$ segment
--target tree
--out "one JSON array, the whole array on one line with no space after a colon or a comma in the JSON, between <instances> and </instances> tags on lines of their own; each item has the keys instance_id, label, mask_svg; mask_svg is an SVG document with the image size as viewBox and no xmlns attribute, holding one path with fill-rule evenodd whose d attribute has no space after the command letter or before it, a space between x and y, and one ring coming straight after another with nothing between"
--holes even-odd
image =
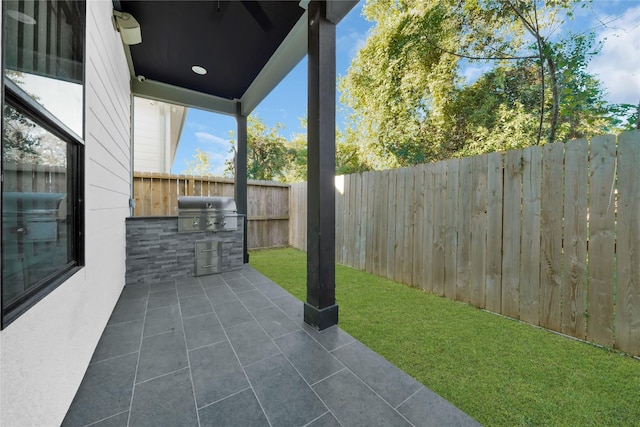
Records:
<instances>
[{"instance_id":1,"label":"tree","mask_svg":"<svg viewBox=\"0 0 640 427\"><path fill-rule=\"evenodd\" d=\"M211 157L210 153L204 151L199 148L196 148L196 152L193 156L193 160L186 162L187 167L182 173L187 175L198 176L214 176L213 166L211 162Z\"/></svg>"},{"instance_id":2,"label":"tree","mask_svg":"<svg viewBox=\"0 0 640 427\"><path fill-rule=\"evenodd\" d=\"M249 115L247 122L247 178L259 180L283 180L286 169L292 159L293 155L292 151L286 146L286 140L280 133L283 127L279 122L273 128L268 128L265 123L255 116ZM234 154L233 159L225 162L225 173L229 175L234 175L235 171L235 165L236 141L232 139L230 142L232 146L230 152Z\"/></svg>"},{"instance_id":3,"label":"tree","mask_svg":"<svg viewBox=\"0 0 640 427\"><path fill-rule=\"evenodd\" d=\"M613 125L611 109L606 103L599 82L585 70L588 61L598 50L592 34L573 34L555 35L560 23L571 16L573 8L585 4L568 0L549 1L497 0L460 2L455 0L443 1L369 0L363 11L365 18L377 22L373 32L354 60L347 75L341 82L342 98L354 111L349 128L386 162L386 166L403 166L463 154L501 150L609 131ZM468 83L463 73L473 65L483 71L475 81Z\"/></svg>"}]
</instances>

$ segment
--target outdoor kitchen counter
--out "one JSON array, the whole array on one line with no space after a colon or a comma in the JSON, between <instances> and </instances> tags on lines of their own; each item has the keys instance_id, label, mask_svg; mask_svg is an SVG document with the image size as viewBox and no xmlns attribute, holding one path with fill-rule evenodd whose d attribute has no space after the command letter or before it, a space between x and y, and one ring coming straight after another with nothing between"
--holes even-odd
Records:
<instances>
[{"instance_id":1,"label":"outdoor kitchen counter","mask_svg":"<svg viewBox=\"0 0 640 427\"><path fill-rule=\"evenodd\" d=\"M177 278L192 277L196 275L196 242L212 242L220 245L219 272L224 272L239 269L243 266L243 247L244 225L244 215L234 214L238 219L236 230L230 230L178 232L178 216L145 216L127 217L126 222L126 284L143 283L150 281L159 281L172 280Z\"/></svg>"}]
</instances>

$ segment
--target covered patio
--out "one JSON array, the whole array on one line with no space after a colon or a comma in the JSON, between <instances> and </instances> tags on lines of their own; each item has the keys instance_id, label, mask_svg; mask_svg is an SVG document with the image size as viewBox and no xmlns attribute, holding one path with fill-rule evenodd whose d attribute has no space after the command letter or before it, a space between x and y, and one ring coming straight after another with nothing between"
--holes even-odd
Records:
<instances>
[{"instance_id":1,"label":"covered patio","mask_svg":"<svg viewBox=\"0 0 640 427\"><path fill-rule=\"evenodd\" d=\"M246 264L241 270L215 275L136 285L125 287L99 342L83 381L65 418L63 426L415 426L474 426L478 423L336 326L320 332L303 322L303 304L276 284Z\"/></svg>"}]
</instances>

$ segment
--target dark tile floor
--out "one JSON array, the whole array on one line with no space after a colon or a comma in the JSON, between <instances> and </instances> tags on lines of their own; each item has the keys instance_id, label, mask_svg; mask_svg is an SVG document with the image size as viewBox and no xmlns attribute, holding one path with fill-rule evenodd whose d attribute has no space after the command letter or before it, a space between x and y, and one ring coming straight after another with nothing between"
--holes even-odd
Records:
<instances>
[{"instance_id":1,"label":"dark tile floor","mask_svg":"<svg viewBox=\"0 0 640 427\"><path fill-rule=\"evenodd\" d=\"M474 426L479 424L336 326L319 333L302 322L302 303L249 266L239 271L204 277L125 287L96 349L83 381L62 426L243 426Z\"/></svg>"}]
</instances>

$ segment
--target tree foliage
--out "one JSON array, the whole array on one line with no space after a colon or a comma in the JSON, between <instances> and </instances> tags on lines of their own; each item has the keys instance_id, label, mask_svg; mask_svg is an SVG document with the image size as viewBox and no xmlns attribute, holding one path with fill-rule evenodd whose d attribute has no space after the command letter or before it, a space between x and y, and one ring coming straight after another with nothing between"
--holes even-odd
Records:
<instances>
[{"instance_id":1,"label":"tree foliage","mask_svg":"<svg viewBox=\"0 0 640 427\"><path fill-rule=\"evenodd\" d=\"M186 162L187 167L182 173L187 175L198 176L213 176L214 174L213 165L211 161L211 154L196 147L196 151L191 161Z\"/></svg>"},{"instance_id":2,"label":"tree foliage","mask_svg":"<svg viewBox=\"0 0 640 427\"><path fill-rule=\"evenodd\" d=\"M588 62L599 50L592 34L559 33L559 29L577 7L586 7L587 3L571 0L542 1L513 0L460 1L456 0L368 0L363 10L364 17L377 23L369 38L354 60L346 77L341 81L342 101L353 109L348 130L354 134L349 139L367 147L371 164L381 167L404 166L453 156L489 152L587 136L614 130L617 124L615 108L607 104L599 81L587 71ZM471 71L478 72L470 79L464 75Z\"/></svg>"}]
</instances>

